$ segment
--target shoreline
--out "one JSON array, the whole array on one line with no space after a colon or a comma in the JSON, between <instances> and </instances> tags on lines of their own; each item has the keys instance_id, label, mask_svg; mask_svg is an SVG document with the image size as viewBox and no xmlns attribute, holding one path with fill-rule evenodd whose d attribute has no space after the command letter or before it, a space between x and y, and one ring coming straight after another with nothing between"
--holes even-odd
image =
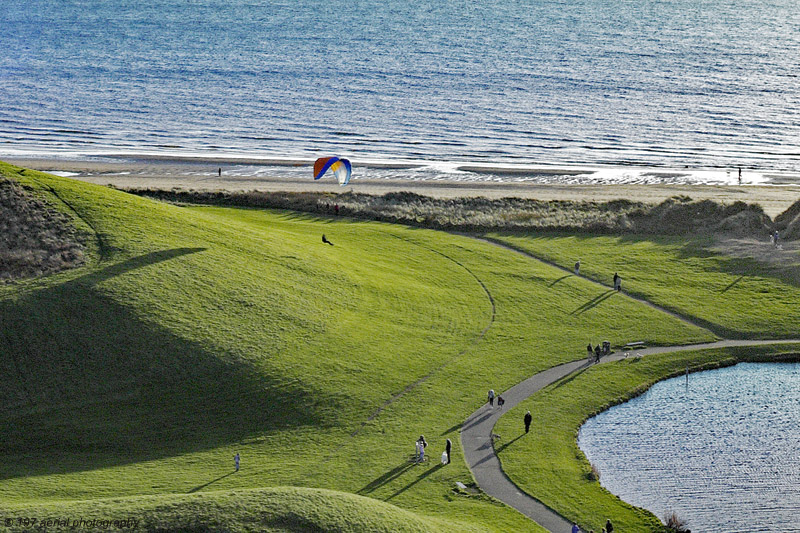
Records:
<instances>
[{"instance_id":1,"label":"shoreline","mask_svg":"<svg viewBox=\"0 0 800 533\"><path fill-rule=\"evenodd\" d=\"M55 173L81 181L120 188L189 189L208 191L265 191L346 193L350 191L374 195L403 191L440 198L475 197L499 198L516 197L529 199L603 202L621 198L655 204L674 196L688 196L695 200L712 200L726 205L737 201L759 204L770 217L774 218L800 198L800 185L771 185L749 184L738 185L663 183L565 183L556 181L557 177L574 175L576 168L544 168L534 170L551 181L459 181L455 179L420 179L412 177L354 178L346 188L328 180L314 181L310 174L306 177L303 171L309 162L298 160L237 160L233 168L224 164L222 159L210 157L183 159L144 156L135 160L126 159L95 161L81 161L40 158L34 159L9 158L5 161L18 166ZM242 172L240 166L255 165L295 167L296 175L282 177L266 174L261 170ZM412 172L417 166L398 162L392 169Z\"/></svg>"}]
</instances>

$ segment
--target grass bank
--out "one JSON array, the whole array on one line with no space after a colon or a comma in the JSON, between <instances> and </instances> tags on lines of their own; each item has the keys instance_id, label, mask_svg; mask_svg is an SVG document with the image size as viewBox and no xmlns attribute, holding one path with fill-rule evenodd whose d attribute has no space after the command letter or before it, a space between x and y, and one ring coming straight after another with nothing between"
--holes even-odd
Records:
<instances>
[{"instance_id":1,"label":"grass bank","mask_svg":"<svg viewBox=\"0 0 800 533\"><path fill-rule=\"evenodd\" d=\"M618 294L511 251L460 236L393 225L288 211L174 206L91 185L5 165L0 172L46 199L95 236L88 263L80 268L0 287L0 362L7 379L0 387L0 424L6 429L0 465L0 505L17 509L106 506L122 499L295 486L358 494L410 511L422 518L487 531L542 531L522 515L478 493L454 491L456 481L470 483L471 477L456 443L451 465L409 463L414 440L425 433L435 460L448 436L455 444L462 421L484 401L486 389L504 390L533 373L583 356L586 342L645 340L653 344L682 344L714 339L712 334ZM243 470L231 476L233 454L240 452Z\"/></svg>"},{"instance_id":2,"label":"grass bank","mask_svg":"<svg viewBox=\"0 0 800 533\"><path fill-rule=\"evenodd\" d=\"M614 272L619 273L625 291L695 320L722 336L732 338L790 338L796 334L800 311L796 303L800 297L800 281L768 264L749 258L736 257L716 251L711 239L644 236L533 235L489 234L491 238L571 270L576 261L580 259L582 274L610 286ZM771 251L770 245L764 244L766 254Z\"/></svg>"},{"instance_id":3,"label":"grass bank","mask_svg":"<svg viewBox=\"0 0 800 533\"><path fill-rule=\"evenodd\" d=\"M602 529L607 518L611 519L617 531L664 531L661 522L650 513L627 504L603 488L592 476L591 467L577 445L577 432L585 420L611 406L641 394L657 381L682 374L688 366L692 372L746 361L783 361L800 359L800 345L763 347L697 351L672 355L658 355L624 360L590 367L551 385L520 404L501 418L494 430L500 437L495 446L505 472L524 490L569 519L577 522L584 531ZM534 415L530 433L524 435L522 419L527 409Z\"/></svg>"}]
</instances>

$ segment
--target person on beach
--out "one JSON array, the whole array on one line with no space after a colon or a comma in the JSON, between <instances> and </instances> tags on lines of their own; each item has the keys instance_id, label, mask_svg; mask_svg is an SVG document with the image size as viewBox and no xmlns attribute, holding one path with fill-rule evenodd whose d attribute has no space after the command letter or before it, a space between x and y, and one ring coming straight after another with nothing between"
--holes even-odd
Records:
<instances>
[{"instance_id":1,"label":"person on beach","mask_svg":"<svg viewBox=\"0 0 800 533\"><path fill-rule=\"evenodd\" d=\"M498 396L497 401L498 406L501 410L505 402L504 398L502 396Z\"/></svg>"},{"instance_id":2,"label":"person on beach","mask_svg":"<svg viewBox=\"0 0 800 533\"><path fill-rule=\"evenodd\" d=\"M416 443L417 455L417 462L421 463L424 461L424 457L425 449L428 444L425 440L423 435L420 436Z\"/></svg>"},{"instance_id":3,"label":"person on beach","mask_svg":"<svg viewBox=\"0 0 800 533\"><path fill-rule=\"evenodd\" d=\"M580 260L579 260L575 263L574 267L574 271L575 275L579 275L580 273Z\"/></svg>"},{"instance_id":4,"label":"person on beach","mask_svg":"<svg viewBox=\"0 0 800 533\"><path fill-rule=\"evenodd\" d=\"M530 426L532 422L532 416L529 410L525 414L524 418L524 422L525 434L529 433Z\"/></svg>"},{"instance_id":5,"label":"person on beach","mask_svg":"<svg viewBox=\"0 0 800 533\"><path fill-rule=\"evenodd\" d=\"M493 389L490 389L488 393L488 400L490 407L493 407L494 403L495 393Z\"/></svg>"},{"instance_id":6,"label":"person on beach","mask_svg":"<svg viewBox=\"0 0 800 533\"><path fill-rule=\"evenodd\" d=\"M742 170L740 166L738 169L738 184L741 185L742 183Z\"/></svg>"},{"instance_id":7,"label":"person on beach","mask_svg":"<svg viewBox=\"0 0 800 533\"><path fill-rule=\"evenodd\" d=\"M238 472L240 468L240 456L238 452L237 452L234 457L235 469L236 472Z\"/></svg>"},{"instance_id":8,"label":"person on beach","mask_svg":"<svg viewBox=\"0 0 800 533\"><path fill-rule=\"evenodd\" d=\"M615 271L613 279L613 284L614 290L619 291L621 290L621 279L619 275Z\"/></svg>"},{"instance_id":9,"label":"person on beach","mask_svg":"<svg viewBox=\"0 0 800 533\"><path fill-rule=\"evenodd\" d=\"M221 168L222 167L218 168L218 177L221 177Z\"/></svg>"},{"instance_id":10,"label":"person on beach","mask_svg":"<svg viewBox=\"0 0 800 533\"><path fill-rule=\"evenodd\" d=\"M445 449L446 457L447 459L446 464L450 464L450 458L452 443L452 442L449 438L447 439L446 440L446 445Z\"/></svg>"}]
</instances>

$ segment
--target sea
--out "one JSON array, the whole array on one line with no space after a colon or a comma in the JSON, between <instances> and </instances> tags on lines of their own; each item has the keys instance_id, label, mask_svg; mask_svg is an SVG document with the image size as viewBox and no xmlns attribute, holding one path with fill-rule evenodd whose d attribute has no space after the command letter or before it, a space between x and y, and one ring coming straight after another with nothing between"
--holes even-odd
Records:
<instances>
[{"instance_id":1,"label":"sea","mask_svg":"<svg viewBox=\"0 0 800 533\"><path fill-rule=\"evenodd\" d=\"M800 390L796 385L800 376L800 364L748 363L689 375L688 380L683 376L658 383L642 396L604 412L588 421L580 430L579 445L587 457L599 470L601 484L627 502L648 509L661 519L674 512L694 532L752 533L759 532L800 532L800 442L797 431L800 426Z\"/></svg>"},{"instance_id":2,"label":"sea","mask_svg":"<svg viewBox=\"0 0 800 533\"><path fill-rule=\"evenodd\" d=\"M353 178L432 179L582 183L738 183L741 168L744 183L800 184L800 7L795 0L395 0L1 0L0 13L0 158L42 158L96 160L147 157L264 161L262 165L241 165L248 172L297 173L292 164L332 155L352 159Z\"/></svg>"}]
</instances>

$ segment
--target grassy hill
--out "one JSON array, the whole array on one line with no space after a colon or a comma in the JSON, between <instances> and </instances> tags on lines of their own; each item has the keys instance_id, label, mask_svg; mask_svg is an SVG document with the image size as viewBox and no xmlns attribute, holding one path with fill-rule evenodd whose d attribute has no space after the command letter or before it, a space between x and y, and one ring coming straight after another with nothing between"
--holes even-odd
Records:
<instances>
[{"instance_id":1,"label":"grassy hill","mask_svg":"<svg viewBox=\"0 0 800 533\"><path fill-rule=\"evenodd\" d=\"M584 356L586 342L644 340L652 344L679 344L713 339L714 335L587 281L500 247L458 236L399 226L265 210L177 207L62 178L0 164L0 174L23 185L58 208L79 230L89 233L86 266L0 288L0 368L6 378L0 386L0 424L5 438L0 463L0 512L23 510L140 513L155 517L173 507L229 515L233 531L261 528L249 502L262 497L238 491L268 488L263 505L283 501L288 486L330 489L314 498L353 498L339 493L359 494L412 512L432 530L541 531L526 518L482 495L454 490L455 481L472 482L459 450L458 430L466 416L481 404L489 387L501 391L539 370ZM418 435L425 434L433 460L421 466L408 462ZM448 436L455 444L453 463L445 467L435 464ZM167 512L158 527L185 527ZM241 453L242 471L232 473L232 455ZM285 520L305 514L287 506ZM322 233L335 245L322 244Z\"/></svg>"},{"instance_id":2,"label":"grassy hill","mask_svg":"<svg viewBox=\"0 0 800 533\"><path fill-rule=\"evenodd\" d=\"M581 259L581 273L610 286L614 271L622 277L624 290L695 320L720 335L732 338L790 338L796 336L800 310L796 303L800 297L800 279L797 275L799 262L795 253L794 264L781 269L768 262L724 253L715 248L715 241L707 237L681 238L662 236L587 236L565 235L529 236L494 233L491 237L535 256L571 269L576 260ZM766 255L773 252L773 247L765 241L759 254Z\"/></svg>"}]
</instances>

